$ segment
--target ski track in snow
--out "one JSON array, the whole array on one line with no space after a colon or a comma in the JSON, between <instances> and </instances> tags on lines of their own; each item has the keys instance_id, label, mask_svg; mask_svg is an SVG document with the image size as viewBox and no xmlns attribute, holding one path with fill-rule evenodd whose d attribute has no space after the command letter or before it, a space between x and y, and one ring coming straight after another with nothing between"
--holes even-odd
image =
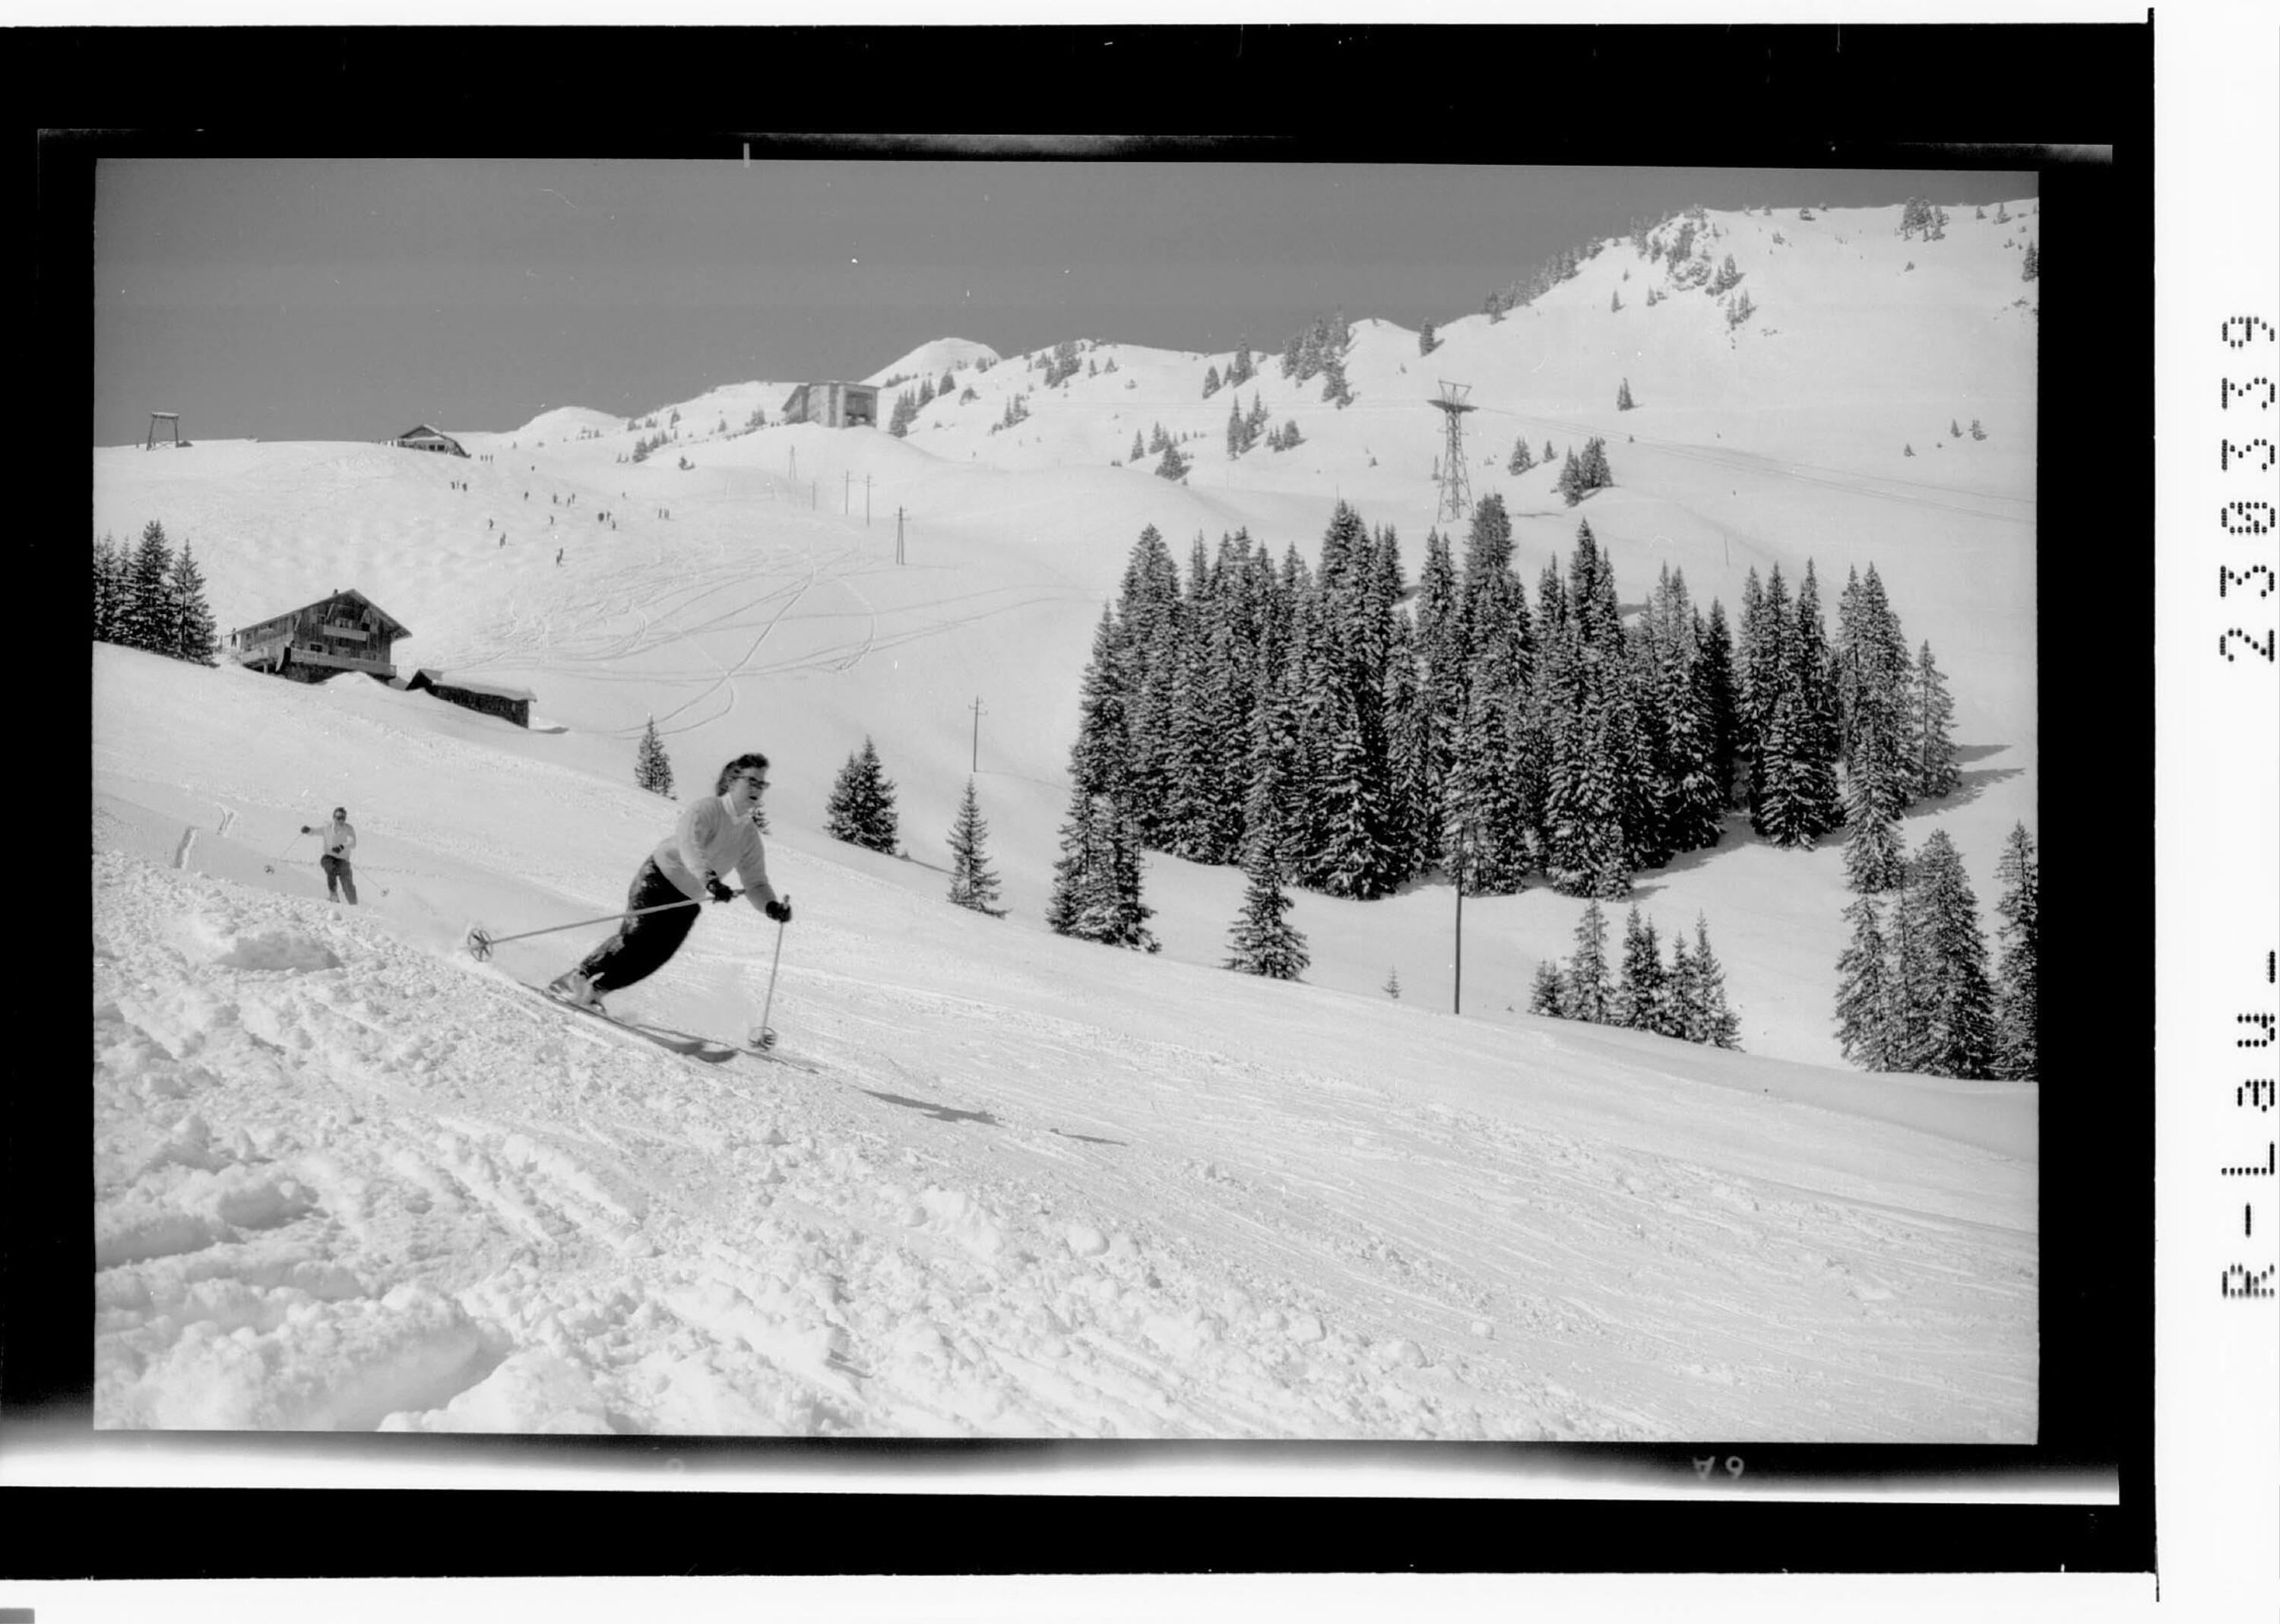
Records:
<instances>
[{"instance_id":1,"label":"ski track in snow","mask_svg":"<svg viewBox=\"0 0 2280 1624\"><path fill-rule=\"evenodd\" d=\"M811 973L797 1051L818 1075L742 1057L712 1066L543 1005L492 968L435 956L324 904L220 887L113 854L96 858L96 1403L99 1425L715 1434L1583 1439L1779 1435L2029 1437L2033 1431L2032 1234L1837 1199L1395 1096L1368 1081L915 989ZM913 1030L932 1035L924 1069L910 1065Z\"/></svg>"}]
</instances>

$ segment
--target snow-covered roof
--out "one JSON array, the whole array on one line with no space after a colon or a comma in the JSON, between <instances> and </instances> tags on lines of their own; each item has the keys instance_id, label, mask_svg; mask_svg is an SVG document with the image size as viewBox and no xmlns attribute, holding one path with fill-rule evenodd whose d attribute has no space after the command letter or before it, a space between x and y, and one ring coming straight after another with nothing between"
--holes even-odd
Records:
<instances>
[{"instance_id":1,"label":"snow-covered roof","mask_svg":"<svg viewBox=\"0 0 2280 1624\"><path fill-rule=\"evenodd\" d=\"M446 687L462 691L484 694L516 700L535 701L535 696L532 690L511 685L455 675L432 668L422 667L415 671L413 681L424 677L431 687Z\"/></svg>"}]
</instances>

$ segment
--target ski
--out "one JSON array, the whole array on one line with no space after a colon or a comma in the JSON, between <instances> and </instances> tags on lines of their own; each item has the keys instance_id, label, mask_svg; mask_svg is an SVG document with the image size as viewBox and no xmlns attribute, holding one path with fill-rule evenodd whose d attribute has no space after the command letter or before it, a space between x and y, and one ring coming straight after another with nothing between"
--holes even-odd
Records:
<instances>
[{"instance_id":1,"label":"ski","mask_svg":"<svg viewBox=\"0 0 2280 1624\"><path fill-rule=\"evenodd\" d=\"M786 1055L774 1046L762 1047L749 1043L738 1048L737 1052L759 1059L812 1074L821 1075L821 1068L814 1064Z\"/></svg>"},{"instance_id":2,"label":"ski","mask_svg":"<svg viewBox=\"0 0 2280 1624\"><path fill-rule=\"evenodd\" d=\"M540 986L518 981L514 984L555 1008L566 1010L677 1054L714 1065L723 1064L739 1051L738 1046L711 1038L619 1017L602 1010L575 1004Z\"/></svg>"}]
</instances>

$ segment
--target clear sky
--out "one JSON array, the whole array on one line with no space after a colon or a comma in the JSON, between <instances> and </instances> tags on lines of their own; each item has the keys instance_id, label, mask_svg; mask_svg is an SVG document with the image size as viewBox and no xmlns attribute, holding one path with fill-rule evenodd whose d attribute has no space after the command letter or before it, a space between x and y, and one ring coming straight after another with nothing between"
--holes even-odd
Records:
<instances>
[{"instance_id":1,"label":"clear sky","mask_svg":"<svg viewBox=\"0 0 2280 1624\"><path fill-rule=\"evenodd\" d=\"M94 255L94 443L140 442L153 410L180 412L187 438L380 439L423 420L459 431L513 429L547 408L575 404L628 416L736 381L867 376L927 340L955 335L1011 355L1078 337L1200 351L1279 347L1286 335L1329 309L1413 327L1477 312L1484 296L1560 250L1686 207L1891 204L1918 193L1951 206L2034 195L2032 173L1133 161L781 159L736 161L146 159L104 159L97 168Z\"/></svg>"}]
</instances>

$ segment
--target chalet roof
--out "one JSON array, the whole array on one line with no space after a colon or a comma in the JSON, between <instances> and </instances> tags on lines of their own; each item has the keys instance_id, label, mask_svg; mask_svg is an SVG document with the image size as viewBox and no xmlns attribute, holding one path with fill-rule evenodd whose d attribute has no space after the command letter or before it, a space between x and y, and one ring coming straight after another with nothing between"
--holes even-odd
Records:
<instances>
[{"instance_id":1,"label":"chalet roof","mask_svg":"<svg viewBox=\"0 0 2280 1624\"><path fill-rule=\"evenodd\" d=\"M406 431L397 438L406 440L423 436L430 436L441 439L451 438L429 424L421 423Z\"/></svg>"},{"instance_id":2,"label":"chalet roof","mask_svg":"<svg viewBox=\"0 0 2280 1624\"><path fill-rule=\"evenodd\" d=\"M308 604L267 616L235 631L250 630L253 627L291 616L297 616L306 610L317 608L340 598L352 598L367 608L389 628L394 637L407 638L412 635L410 629L359 591L351 588L335 591Z\"/></svg>"}]
</instances>

